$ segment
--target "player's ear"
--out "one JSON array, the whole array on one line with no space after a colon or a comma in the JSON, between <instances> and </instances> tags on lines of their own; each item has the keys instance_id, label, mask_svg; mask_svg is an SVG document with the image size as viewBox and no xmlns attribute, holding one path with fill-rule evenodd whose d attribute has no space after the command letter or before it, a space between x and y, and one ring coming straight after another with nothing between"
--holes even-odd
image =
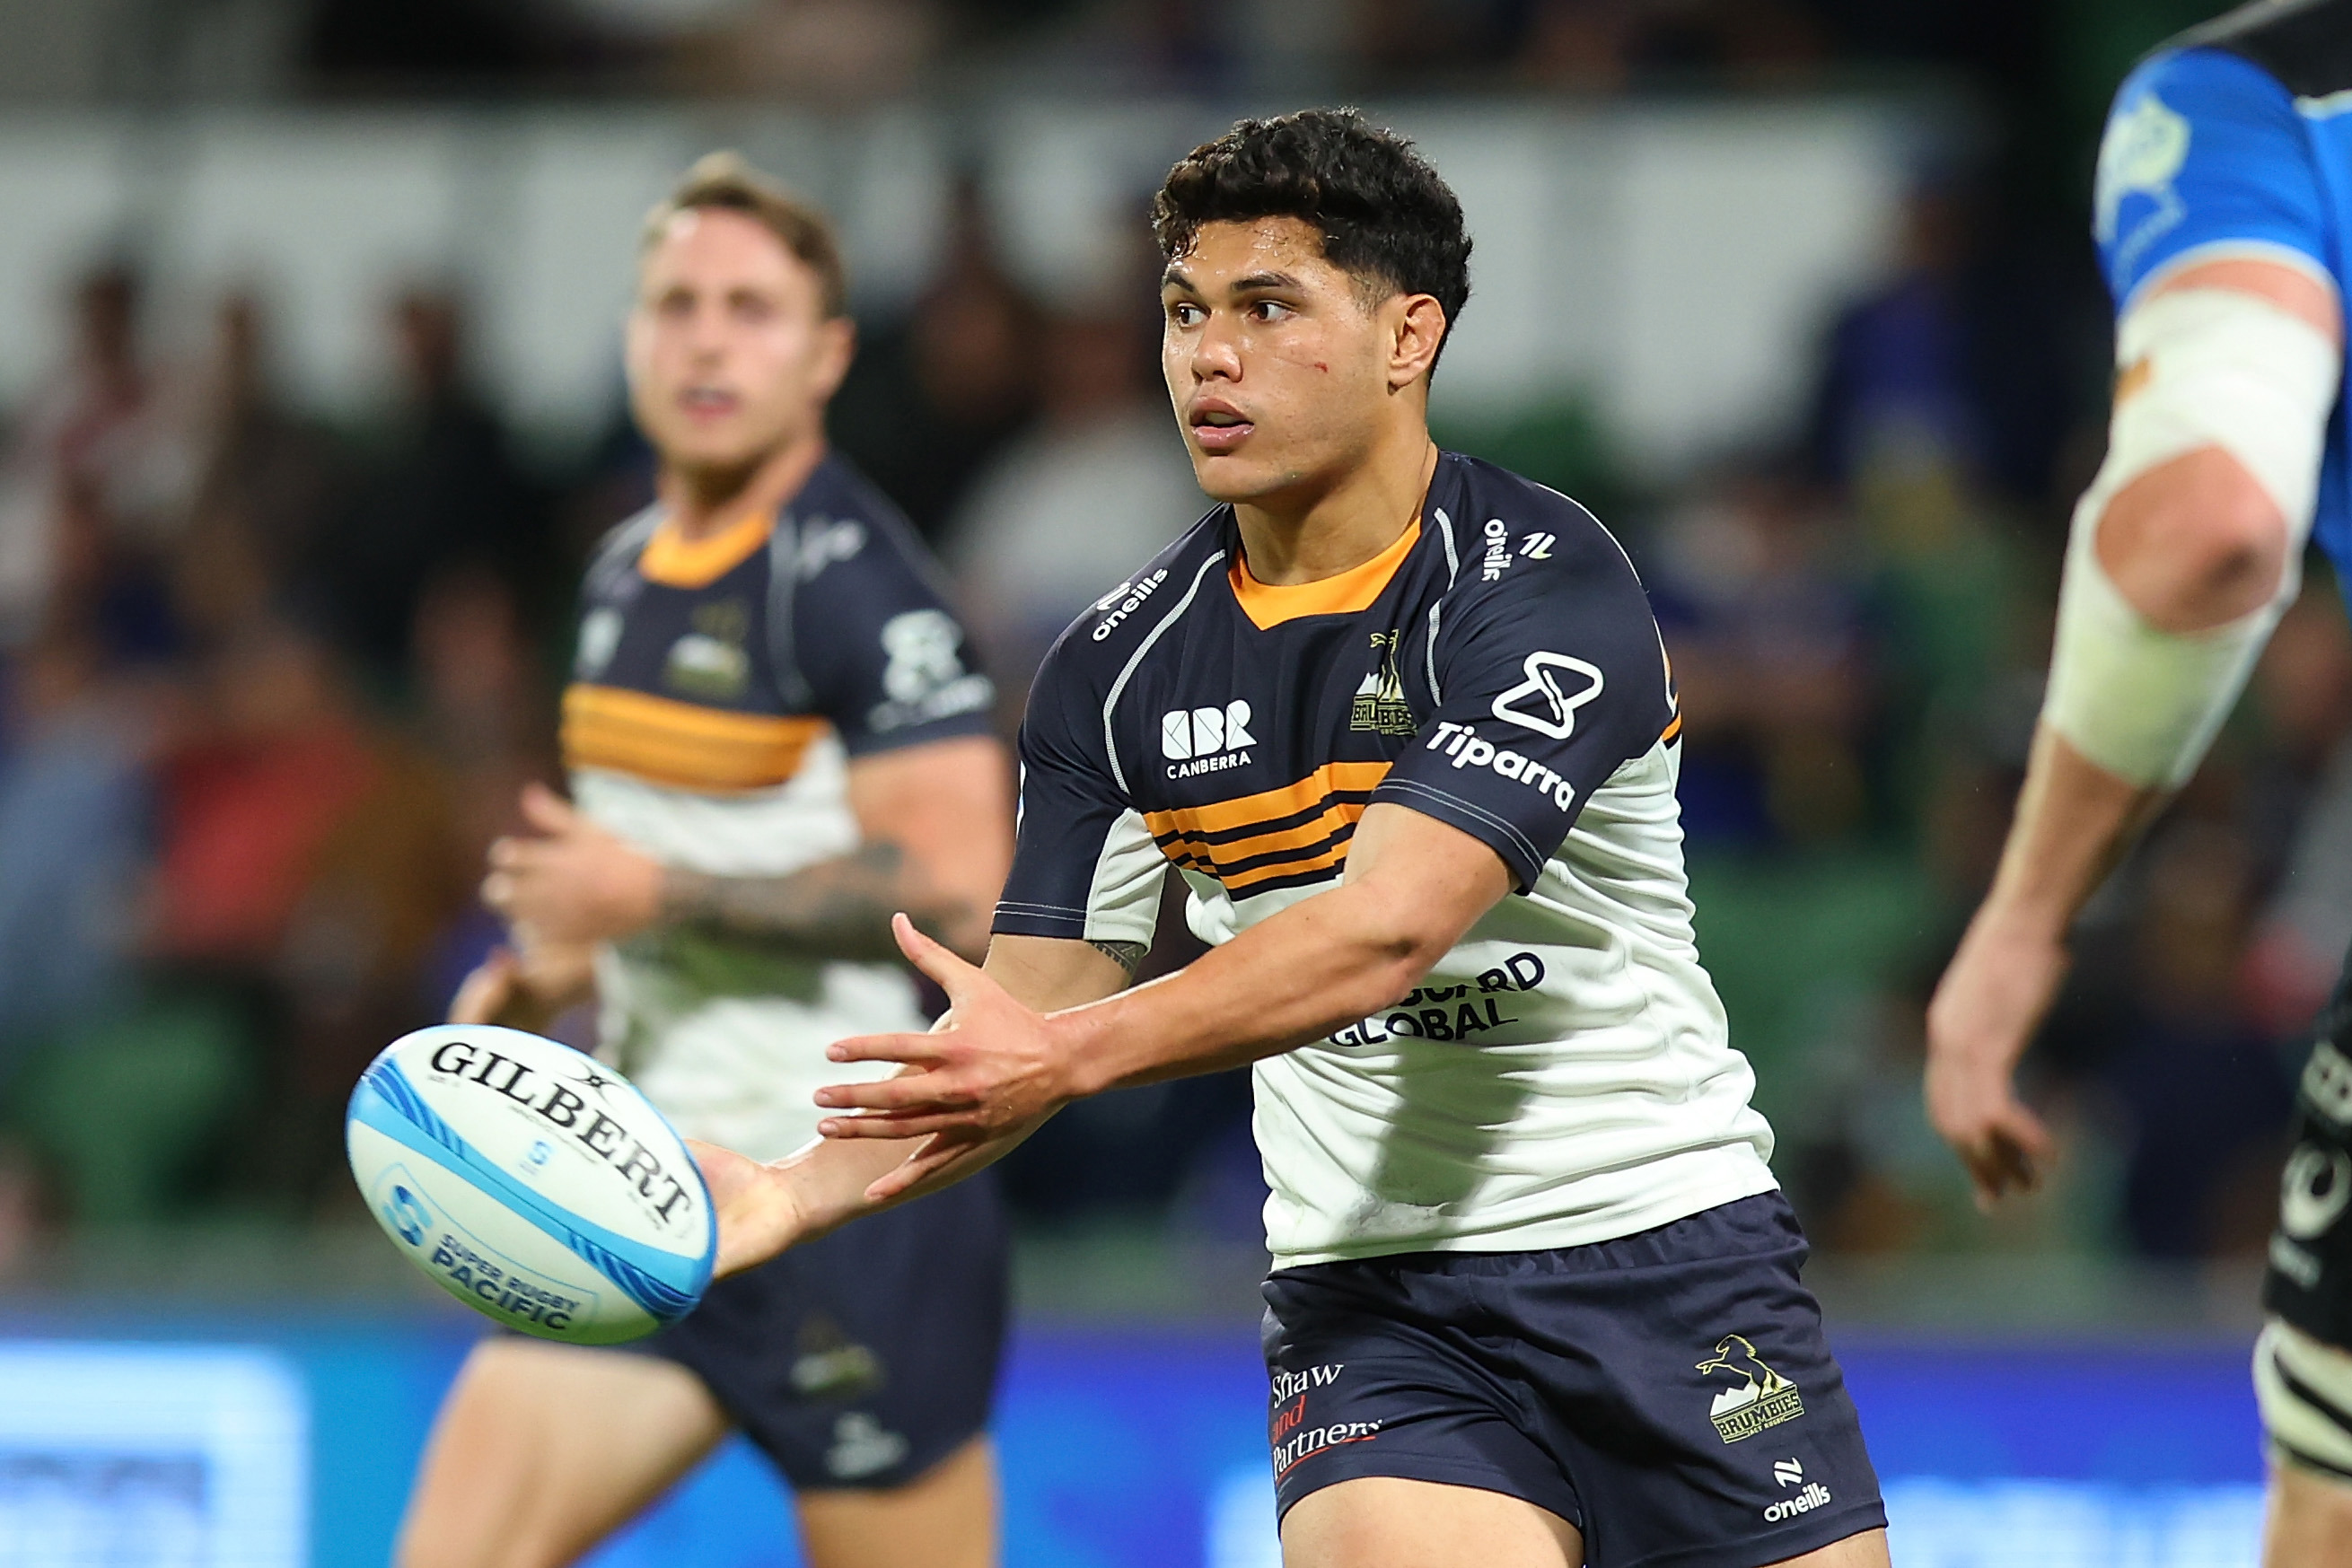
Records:
<instances>
[{"instance_id":1,"label":"player's ear","mask_svg":"<svg viewBox=\"0 0 2352 1568\"><path fill-rule=\"evenodd\" d=\"M1425 294L1397 295L1389 305L1392 326L1388 381L1392 391L1400 391L1429 374L1448 326L1443 306L1434 297Z\"/></svg>"},{"instance_id":2,"label":"player's ear","mask_svg":"<svg viewBox=\"0 0 2352 1568\"><path fill-rule=\"evenodd\" d=\"M820 327L820 362L818 375L824 396L829 400L845 378L856 351L856 330L854 319L845 314L827 319Z\"/></svg>"}]
</instances>

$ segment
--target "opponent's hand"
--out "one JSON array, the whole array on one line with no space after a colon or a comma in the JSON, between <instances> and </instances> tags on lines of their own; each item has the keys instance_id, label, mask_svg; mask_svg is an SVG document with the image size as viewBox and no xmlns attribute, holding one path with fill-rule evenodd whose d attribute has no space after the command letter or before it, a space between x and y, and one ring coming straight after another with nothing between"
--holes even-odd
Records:
<instances>
[{"instance_id":1,"label":"opponent's hand","mask_svg":"<svg viewBox=\"0 0 2352 1568\"><path fill-rule=\"evenodd\" d=\"M2032 1191L2055 1151L2044 1124L2015 1095L2013 1069L2046 1014L2069 965L2063 944L2056 937L2003 921L1990 910L1981 910L1967 932L1928 1008L1925 1100L1930 1124L1960 1155L1969 1171L1980 1209L1988 1209L2009 1191Z\"/></svg>"},{"instance_id":2,"label":"opponent's hand","mask_svg":"<svg viewBox=\"0 0 2352 1568\"><path fill-rule=\"evenodd\" d=\"M583 946L627 936L653 924L660 916L663 868L658 862L588 820L551 790L535 783L526 787L520 801L523 816L538 835L500 837L489 849L489 871L480 888L484 902L517 926L530 928L535 939L555 946Z\"/></svg>"},{"instance_id":3,"label":"opponent's hand","mask_svg":"<svg viewBox=\"0 0 2352 1568\"><path fill-rule=\"evenodd\" d=\"M713 1204L719 1239L713 1280L731 1275L771 1260L801 1239L808 1228L793 1195L792 1181L782 1170L700 1140L687 1139L687 1146L698 1164Z\"/></svg>"},{"instance_id":4,"label":"opponent's hand","mask_svg":"<svg viewBox=\"0 0 2352 1568\"><path fill-rule=\"evenodd\" d=\"M893 932L908 959L941 987L952 1006L950 1024L932 1032L866 1036L840 1040L827 1049L833 1061L887 1061L905 1064L910 1071L873 1082L826 1087L814 1095L820 1107L861 1114L827 1116L818 1126L824 1137L839 1139L940 1137L965 1146L1014 1132L1084 1093L1049 1019L1020 1004L985 973L920 933L904 913L894 916Z\"/></svg>"}]
</instances>

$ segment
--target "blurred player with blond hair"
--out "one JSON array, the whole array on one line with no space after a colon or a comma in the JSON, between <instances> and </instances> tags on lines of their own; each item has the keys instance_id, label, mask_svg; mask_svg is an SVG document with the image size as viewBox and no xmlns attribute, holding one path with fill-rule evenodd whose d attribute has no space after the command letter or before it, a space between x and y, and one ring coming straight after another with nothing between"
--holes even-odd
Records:
<instances>
[{"instance_id":1,"label":"blurred player with blond hair","mask_svg":"<svg viewBox=\"0 0 2352 1568\"><path fill-rule=\"evenodd\" d=\"M977 952L1010 852L1009 768L988 727L992 687L964 663L963 636L920 547L894 508L825 446L823 414L854 350L839 256L825 220L729 154L701 162L647 220L626 343L633 413L661 461L657 503L609 537L590 567L562 729L573 802L535 789L523 803L535 834L495 845L484 896L508 918L516 942L467 980L455 1017L532 1027L592 992L601 1004L599 1054L622 1068L684 1133L778 1157L814 1137L814 1088L840 1075L823 1052L841 1034L922 1026L911 979L895 959L891 913L908 909L950 946ZM804 1551L815 1568L985 1568L996 1560L995 1480L986 1428L1004 1321L1003 1231L992 1192L974 1187L918 1204L714 1287L689 1318L637 1346L591 1350L499 1335L477 1347L443 1407L401 1537L405 1568L556 1568L587 1552L737 1428L762 1448L794 1488Z\"/></svg>"}]
</instances>

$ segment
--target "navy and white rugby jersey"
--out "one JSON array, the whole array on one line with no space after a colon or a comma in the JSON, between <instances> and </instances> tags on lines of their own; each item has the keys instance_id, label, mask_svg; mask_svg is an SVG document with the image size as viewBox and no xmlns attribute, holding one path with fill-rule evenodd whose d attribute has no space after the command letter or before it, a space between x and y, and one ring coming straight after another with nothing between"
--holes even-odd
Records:
<instances>
[{"instance_id":1,"label":"navy and white rugby jersey","mask_svg":"<svg viewBox=\"0 0 2352 1568\"><path fill-rule=\"evenodd\" d=\"M585 579L573 681L563 696L562 744L576 801L590 817L669 864L720 875L782 875L855 849L860 835L845 795L848 759L899 747L988 732L993 688L967 661L964 632L922 548L898 512L844 462L829 456L779 513L749 515L697 541L680 538L657 507L621 526L601 548ZM814 1090L842 1077L823 1049L843 1036L924 1027L909 979L898 966L816 960L688 926L647 932L600 955L601 1052L624 1069L683 1132L765 1160L789 1152L814 1135Z\"/></svg>"},{"instance_id":2,"label":"navy and white rugby jersey","mask_svg":"<svg viewBox=\"0 0 2352 1568\"><path fill-rule=\"evenodd\" d=\"M2153 53L2126 80L2116 98L2099 154L2093 224L2104 270L2119 313L2153 282L2187 266L2238 256L2276 260L2318 274L2342 293L2352 272L2352 0L2262 0L2184 34ZM2313 534L2352 591L2352 438L2340 398L2327 433Z\"/></svg>"},{"instance_id":3,"label":"navy and white rugby jersey","mask_svg":"<svg viewBox=\"0 0 2352 1568\"><path fill-rule=\"evenodd\" d=\"M994 930L1041 936L1148 943L1169 866L1186 879L1192 928L1213 943L1340 881L1354 826L1370 802L1390 801L1455 826L1495 850L1516 887L1412 992L1391 1008L1255 1067L1256 1131L1269 1183L1268 1242L1279 1266L1420 1249L1511 1250L1580 1244L1630 1233L1771 1187L1769 1129L1748 1103L1752 1082L1694 945L1675 792L1680 727L1664 651L1641 584L1613 538L1575 503L1486 463L1443 455L1420 517L1388 551L1343 575L1300 586L1265 586L1248 575L1231 508L1219 508L1064 633L1039 673L1023 729L1020 846Z\"/></svg>"}]
</instances>

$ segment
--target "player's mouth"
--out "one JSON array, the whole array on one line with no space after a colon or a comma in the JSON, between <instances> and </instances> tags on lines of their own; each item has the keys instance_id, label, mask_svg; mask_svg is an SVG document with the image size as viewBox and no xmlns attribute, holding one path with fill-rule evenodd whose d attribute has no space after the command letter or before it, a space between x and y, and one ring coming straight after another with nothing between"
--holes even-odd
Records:
<instances>
[{"instance_id":1,"label":"player's mouth","mask_svg":"<svg viewBox=\"0 0 2352 1568\"><path fill-rule=\"evenodd\" d=\"M730 416L740 408L740 399L732 392L718 387L696 386L688 388L678 395L678 406L689 418L698 422L712 422Z\"/></svg>"},{"instance_id":2,"label":"player's mouth","mask_svg":"<svg viewBox=\"0 0 2352 1568\"><path fill-rule=\"evenodd\" d=\"M1255 430L1254 423L1241 411L1219 400L1205 400L1193 405L1187 417L1195 444L1202 451L1212 455L1230 453L1238 448Z\"/></svg>"}]
</instances>

